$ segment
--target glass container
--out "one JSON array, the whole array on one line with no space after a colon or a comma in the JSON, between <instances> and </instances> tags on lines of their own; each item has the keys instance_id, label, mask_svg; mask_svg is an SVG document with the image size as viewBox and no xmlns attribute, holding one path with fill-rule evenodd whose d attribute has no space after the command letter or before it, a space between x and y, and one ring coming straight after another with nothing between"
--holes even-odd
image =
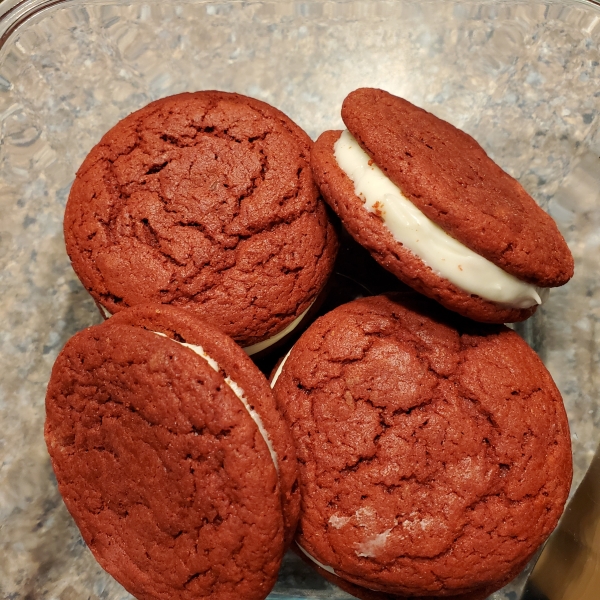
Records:
<instances>
[{"instance_id":1,"label":"glass container","mask_svg":"<svg viewBox=\"0 0 600 600\"><path fill-rule=\"evenodd\" d=\"M586 0L532 1L407 0L170 2L101 0L4 0L0 5L0 299L2 369L0 377L0 597L13 600L52 599L124 600L130 597L92 558L59 496L43 438L45 388L55 356L73 333L100 320L98 311L72 271L64 246L61 217L75 172L88 151L117 120L154 99L179 92L207 89L234 91L259 98L283 110L314 138L324 129L341 128L340 105L346 94L359 86L379 87L409 99L471 133L500 165L519 181L557 221L576 259L576 275L568 285L555 291L532 319L516 327L543 358L563 394L571 426L575 466L574 489L581 480L596 447L600 429L600 127L600 4ZM318 577L294 555L288 555L271 598L340 600L350 597ZM518 600L526 575L492 596L496 600Z\"/></svg>"}]
</instances>

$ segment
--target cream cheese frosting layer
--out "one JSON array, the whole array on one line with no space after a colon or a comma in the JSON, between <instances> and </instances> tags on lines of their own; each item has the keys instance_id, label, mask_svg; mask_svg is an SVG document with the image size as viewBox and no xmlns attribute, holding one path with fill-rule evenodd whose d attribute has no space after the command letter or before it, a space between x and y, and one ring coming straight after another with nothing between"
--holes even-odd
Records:
<instances>
[{"instance_id":1,"label":"cream cheese frosting layer","mask_svg":"<svg viewBox=\"0 0 600 600\"><path fill-rule=\"evenodd\" d=\"M324 570L338 577L339 577L333 568L324 564L320 562L315 558L307 551L296 541L296 545L299 550L311 561L318 566ZM373 591L378 591L371 588L364 588ZM363 587L365 586L360 586Z\"/></svg>"},{"instance_id":2,"label":"cream cheese frosting layer","mask_svg":"<svg viewBox=\"0 0 600 600\"><path fill-rule=\"evenodd\" d=\"M97 302L97 305L99 309L102 316L105 320L111 317L112 315L105 306Z\"/></svg>"},{"instance_id":3,"label":"cream cheese frosting layer","mask_svg":"<svg viewBox=\"0 0 600 600\"><path fill-rule=\"evenodd\" d=\"M293 331L301 322L304 318L314 303L314 300L305 311L280 332L268 339L246 347L242 349L250 356L259 352L269 347L277 342ZM104 319L108 319L112 315L104 305L97 304Z\"/></svg>"},{"instance_id":4,"label":"cream cheese frosting layer","mask_svg":"<svg viewBox=\"0 0 600 600\"><path fill-rule=\"evenodd\" d=\"M465 246L424 215L381 170L361 147L349 131L345 130L334 145L334 156L339 166L354 183L355 192L364 202L364 206L367 211L377 214L395 239L419 258L437 274L467 293L476 295L484 299L513 308L524 309L541 303L547 297L548 289L534 286L520 280Z\"/></svg>"},{"instance_id":5,"label":"cream cheese frosting layer","mask_svg":"<svg viewBox=\"0 0 600 600\"><path fill-rule=\"evenodd\" d=\"M278 367L276 371L270 384L270 386L272 389L275 385L279 377L280 376L285 363L287 360L293 348L294 347L292 347L285 356Z\"/></svg>"},{"instance_id":6,"label":"cream cheese frosting layer","mask_svg":"<svg viewBox=\"0 0 600 600\"><path fill-rule=\"evenodd\" d=\"M335 570L331 567L323 564L317 560L309 553L296 541L296 545L303 554L322 569L336 576Z\"/></svg>"},{"instance_id":7,"label":"cream cheese frosting layer","mask_svg":"<svg viewBox=\"0 0 600 600\"><path fill-rule=\"evenodd\" d=\"M258 430L265 442L270 453L273 463L278 474L279 474L279 468L277 455L269 435L265 427L259 414L252 407L248 401L242 388L227 375L224 379L226 383L241 402L250 416L257 426ZM176 341L162 333L156 332L152 332L157 335L164 337L175 343L186 347L193 351L204 359L214 371L220 372L220 367L218 363L206 353L202 346Z\"/></svg>"},{"instance_id":8,"label":"cream cheese frosting layer","mask_svg":"<svg viewBox=\"0 0 600 600\"><path fill-rule=\"evenodd\" d=\"M269 347L277 342L293 331L300 323L304 318L312 306L314 300L305 311L280 332L268 339L243 348L244 351L250 356L259 352Z\"/></svg>"}]
</instances>

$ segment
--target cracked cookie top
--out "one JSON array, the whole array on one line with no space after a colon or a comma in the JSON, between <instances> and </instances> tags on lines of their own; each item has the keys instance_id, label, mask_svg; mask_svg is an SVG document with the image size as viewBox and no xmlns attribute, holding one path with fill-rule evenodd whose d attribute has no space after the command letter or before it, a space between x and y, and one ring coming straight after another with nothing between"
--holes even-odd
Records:
<instances>
[{"instance_id":1,"label":"cracked cookie top","mask_svg":"<svg viewBox=\"0 0 600 600\"><path fill-rule=\"evenodd\" d=\"M214 91L179 94L152 103L122 120L93 148L78 171L66 207L64 228L67 250L76 273L98 304L112 314L131 305L152 302L183 307L200 313L243 345L250 345L273 336L301 315L316 297L332 269L338 243L311 175L309 160L311 142L307 135L280 111L260 101L240 95Z\"/></svg>"},{"instance_id":2,"label":"cracked cookie top","mask_svg":"<svg viewBox=\"0 0 600 600\"><path fill-rule=\"evenodd\" d=\"M297 541L304 550L339 577L366 588L401 595L458 595L501 586L517 574L557 524L569 491L572 469L568 424L560 394L539 358L516 333L505 327L480 325L448 312L432 302L414 294L364 298L338 308L316 321L297 342L284 364L274 389L294 438L299 462L302 505Z\"/></svg>"},{"instance_id":3,"label":"cracked cookie top","mask_svg":"<svg viewBox=\"0 0 600 600\"><path fill-rule=\"evenodd\" d=\"M61 495L98 563L139 600L190 600L198 598L263 600L274 585L284 552L284 523L277 469L264 436L238 396L240 382L250 400L254 391L252 381L245 378L245 365L240 366L238 386L228 381L234 372L223 373L195 350L157 333L110 320L71 337L55 362L46 398L45 437ZM162 323L157 329L171 334L173 328ZM275 450L282 454L282 445L274 442Z\"/></svg>"}]
</instances>

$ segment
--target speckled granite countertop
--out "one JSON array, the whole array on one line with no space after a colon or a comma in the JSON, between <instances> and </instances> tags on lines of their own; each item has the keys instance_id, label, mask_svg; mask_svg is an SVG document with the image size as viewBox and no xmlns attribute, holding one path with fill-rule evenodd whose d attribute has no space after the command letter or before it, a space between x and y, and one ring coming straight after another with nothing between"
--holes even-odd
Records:
<instances>
[{"instance_id":1,"label":"speckled granite countertop","mask_svg":"<svg viewBox=\"0 0 600 600\"><path fill-rule=\"evenodd\" d=\"M564 396L570 420L575 458L575 483L579 483L600 436L600 289L597 276L600 245L600 65L600 8L579 2L277 2L106 3L92 1L61 4L21 24L0 52L0 204L0 295L2 367L0 388L0 596L11 600L102 598L114 600L131 597L96 565L59 497L43 440L44 394L53 361L66 340L78 330L100 320L93 303L74 275L64 249L61 217L75 170L100 135L121 117L153 99L184 90L215 88L236 91L264 99L285 111L314 137L323 129L341 126L339 106L346 93L359 86L376 86L404 96L471 132L503 167L520 180L558 222L576 258L576 276L568 286L553 293L547 305L519 329L545 360ZM290 557L284 566L272 598L348 598ZM523 578L493 596L498 600L517 600Z\"/></svg>"}]
</instances>

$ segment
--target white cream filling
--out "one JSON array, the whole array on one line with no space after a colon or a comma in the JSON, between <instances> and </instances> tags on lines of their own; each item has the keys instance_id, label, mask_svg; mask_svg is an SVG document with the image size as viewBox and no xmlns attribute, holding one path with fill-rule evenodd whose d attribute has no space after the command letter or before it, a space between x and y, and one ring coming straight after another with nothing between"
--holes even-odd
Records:
<instances>
[{"instance_id":1,"label":"white cream filling","mask_svg":"<svg viewBox=\"0 0 600 600\"><path fill-rule=\"evenodd\" d=\"M305 311L280 332L268 339L243 348L244 351L250 356L259 352L269 347L277 342L293 331L300 323L304 318L314 303L314 300ZM112 314L103 305L98 304L101 312L105 319L108 319Z\"/></svg>"},{"instance_id":2,"label":"white cream filling","mask_svg":"<svg viewBox=\"0 0 600 600\"><path fill-rule=\"evenodd\" d=\"M278 379L281 374L283 367L289 356L293 348L294 347L292 347L285 356L278 367L276 371L270 384L270 387L273 389Z\"/></svg>"},{"instance_id":3,"label":"white cream filling","mask_svg":"<svg viewBox=\"0 0 600 600\"><path fill-rule=\"evenodd\" d=\"M299 548L304 555L321 568L326 571L334 575L336 575L335 571L333 568L323 564L318 561L310 554L297 542L296 543L297 547Z\"/></svg>"},{"instance_id":4,"label":"white cream filling","mask_svg":"<svg viewBox=\"0 0 600 600\"><path fill-rule=\"evenodd\" d=\"M271 346L293 331L300 323L306 315L312 306L314 300L305 311L280 332L268 339L243 348L244 351L250 356L259 352Z\"/></svg>"},{"instance_id":5,"label":"white cream filling","mask_svg":"<svg viewBox=\"0 0 600 600\"><path fill-rule=\"evenodd\" d=\"M102 304L98 303L97 305L104 319L107 319L111 317L112 315L113 314L109 312Z\"/></svg>"},{"instance_id":6,"label":"white cream filling","mask_svg":"<svg viewBox=\"0 0 600 600\"><path fill-rule=\"evenodd\" d=\"M345 130L334 145L334 156L339 166L354 183L355 192L364 202L365 209L378 215L396 240L412 252L438 275L448 280L463 291L493 302L514 308L525 309L540 303L547 298L548 288L539 288L516 278L462 244L425 216L375 164L361 147L349 131Z\"/></svg>"},{"instance_id":7,"label":"white cream filling","mask_svg":"<svg viewBox=\"0 0 600 600\"><path fill-rule=\"evenodd\" d=\"M241 402L256 425L269 450L273 463L278 474L279 470L277 454L273 446L272 442L259 414L255 410L249 403L242 388L228 376L224 378L226 383ZM162 333L156 332L152 332L158 335L167 338L174 342L190 349L207 361L207 362L214 371L220 372L220 368L217 362L205 352L202 346L185 343L176 341Z\"/></svg>"},{"instance_id":8,"label":"white cream filling","mask_svg":"<svg viewBox=\"0 0 600 600\"><path fill-rule=\"evenodd\" d=\"M324 564L320 562L316 559L309 553L296 541L296 545L301 552L311 561L324 570L336 576L338 576L333 568ZM374 589L361 586L371 591L379 591ZM363 556L367 557L367 555L360 555L359 553L358 557Z\"/></svg>"}]
</instances>

